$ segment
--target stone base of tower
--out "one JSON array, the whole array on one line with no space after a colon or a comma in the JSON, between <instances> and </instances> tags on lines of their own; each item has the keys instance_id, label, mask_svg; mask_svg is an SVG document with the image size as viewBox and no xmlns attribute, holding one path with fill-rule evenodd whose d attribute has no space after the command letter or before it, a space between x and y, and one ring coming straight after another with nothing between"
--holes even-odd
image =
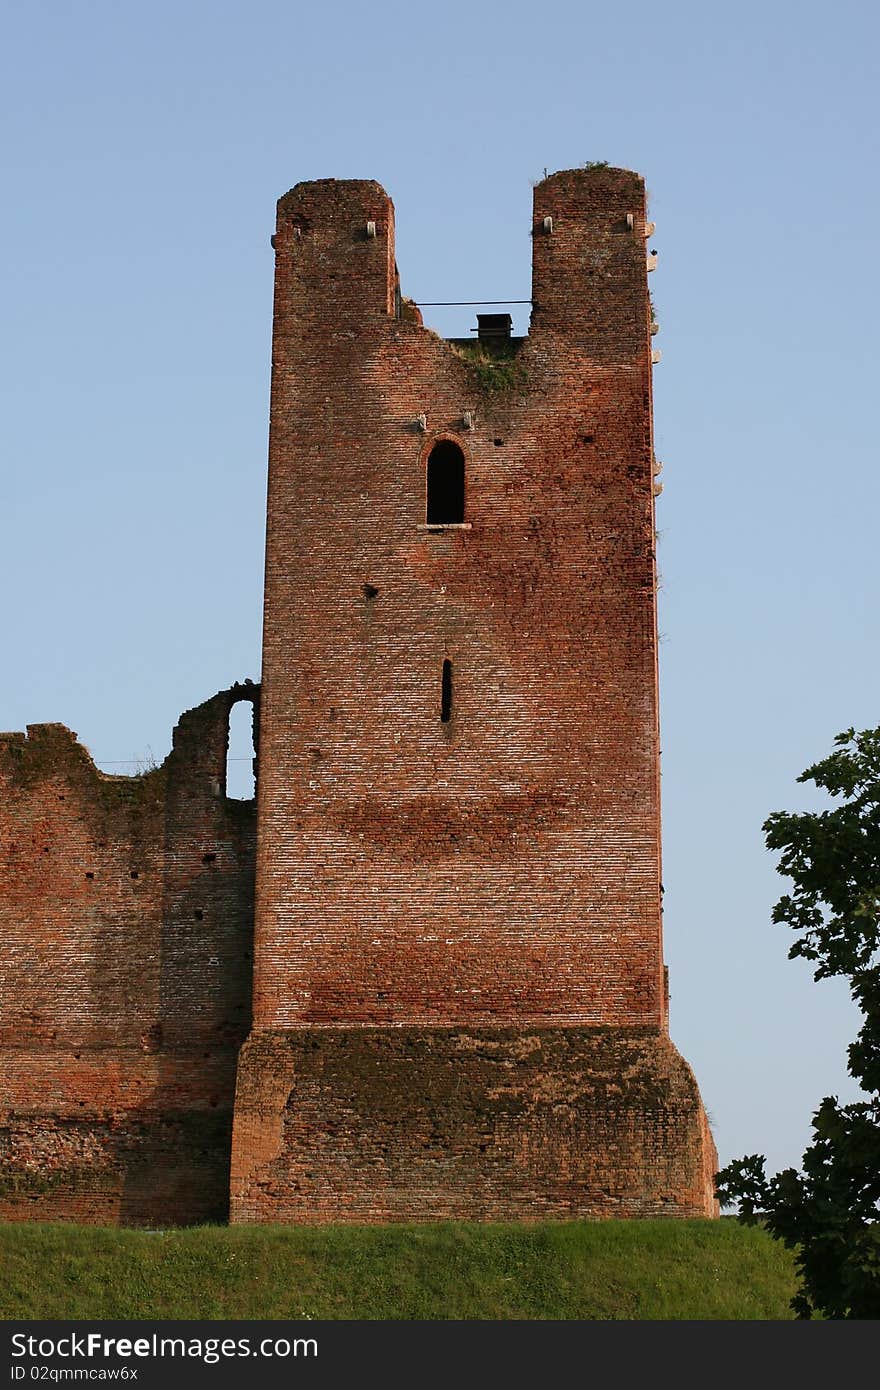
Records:
<instances>
[{"instance_id":1,"label":"stone base of tower","mask_svg":"<svg viewBox=\"0 0 880 1390\"><path fill-rule=\"evenodd\" d=\"M238 1069L232 1157L231 1220L238 1223L424 1222L448 1219L487 1221L627 1217L710 1217L718 1214L712 1181L718 1161L693 1073L665 1035L648 1029L494 1029L405 1027L393 1029L333 1028L254 1032L242 1050Z\"/></svg>"}]
</instances>

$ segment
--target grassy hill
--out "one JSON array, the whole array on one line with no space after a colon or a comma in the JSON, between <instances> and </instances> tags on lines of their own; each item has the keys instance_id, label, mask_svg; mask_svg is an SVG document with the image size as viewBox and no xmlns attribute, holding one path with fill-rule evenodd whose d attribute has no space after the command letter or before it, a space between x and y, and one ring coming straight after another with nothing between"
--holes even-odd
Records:
<instances>
[{"instance_id":1,"label":"grassy hill","mask_svg":"<svg viewBox=\"0 0 880 1390\"><path fill-rule=\"evenodd\" d=\"M453 1223L430 1226L352 1227L208 1227L152 1232L57 1225L0 1225L0 1317L56 1319L224 1318L317 1319L787 1319L795 1281L791 1256L760 1229L740 1227L732 1218L719 1221L666 1221L489 1225Z\"/></svg>"}]
</instances>

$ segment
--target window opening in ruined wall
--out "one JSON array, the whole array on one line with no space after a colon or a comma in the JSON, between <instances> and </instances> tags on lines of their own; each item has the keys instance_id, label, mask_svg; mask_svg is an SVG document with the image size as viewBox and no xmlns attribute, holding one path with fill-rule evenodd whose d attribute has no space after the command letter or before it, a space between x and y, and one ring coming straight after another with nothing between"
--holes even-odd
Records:
<instances>
[{"instance_id":1,"label":"window opening in ruined wall","mask_svg":"<svg viewBox=\"0 0 880 1390\"><path fill-rule=\"evenodd\" d=\"M452 709L452 662L446 658L443 663L441 681L441 721L445 723L450 722Z\"/></svg>"},{"instance_id":2,"label":"window opening in ruined wall","mask_svg":"<svg viewBox=\"0 0 880 1390\"><path fill-rule=\"evenodd\" d=\"M452 525L464 522L465 462L463 451L452 440L440 440L432 449L427 462L426 521L428 525Z\"/></svg>"},{"instance_id":3,"label":"window opening in ruined wall","mask_svg":"<svg viewBox=\"0 0 880 1390\"><path fill-rule=\"evenodd\" d=\"M226 797L236 800L252 800L255 795L255 783L254 766L255 754L254 731L254 708L250 700L243 700L235 703L230 710L226 770Z\"/></svg>"}]
</instances>

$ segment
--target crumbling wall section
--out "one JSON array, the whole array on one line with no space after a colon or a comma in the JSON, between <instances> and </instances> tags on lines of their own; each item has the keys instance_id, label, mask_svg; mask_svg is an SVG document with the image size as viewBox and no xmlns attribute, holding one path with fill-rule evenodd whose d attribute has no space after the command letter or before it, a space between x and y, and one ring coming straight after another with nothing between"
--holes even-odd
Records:
<instances>
[{"instance_id":1,"label":"crumbling wall section","mask_svg":"<svg viewBox=\"0 0 880 1390\"><path fill-rule=\"evenodd\" d=\"M4 945L0 965L0 1218L162 1225L222 1219L227 1213L230 1130L237 1051L251 1024L255 803L229 800L225 793L229 709L240 699L258 706L258 687L238 684L182 716L165 764L134 778L101 773L73 734L61 724L30 726L26 734L0 734L0 925Z\"/></svg>"}]
</instances>

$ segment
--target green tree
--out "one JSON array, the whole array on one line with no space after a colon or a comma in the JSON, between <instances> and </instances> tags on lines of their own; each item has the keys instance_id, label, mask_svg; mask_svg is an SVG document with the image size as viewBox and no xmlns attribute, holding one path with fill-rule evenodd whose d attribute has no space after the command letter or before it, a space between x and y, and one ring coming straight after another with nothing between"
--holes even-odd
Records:
<instances>
[{"instance_id":1,"label":"green tree","mask_svg":"<svg viewBox=\"0 0 880 1390\"><path fill-rule=\"evenodd\" d=\"M851 729L837 736L835 752L803 773L799 782L812 782L841 804L819 813L773 813L764 824L767 847L781 854L777 870L793 881L793 889L777 902L772 921L788 925L798 935L788 954L815 962L814 979L845 976L864 1022L848 1053L848 1070L866 1094L866 1100L844 1106L827 1096L814 1114L812 1142L802 1157L802 1172L791 1168L767 1178L763 1155L750 1155L731 1163L716 1176L721 1205L740 1204L739 1219L748 1224L759 1222L794 1251L801 1284L792 1306L798 1318L880 1318L880 728L857 733Z\"/></svg>"}]
</instances>

